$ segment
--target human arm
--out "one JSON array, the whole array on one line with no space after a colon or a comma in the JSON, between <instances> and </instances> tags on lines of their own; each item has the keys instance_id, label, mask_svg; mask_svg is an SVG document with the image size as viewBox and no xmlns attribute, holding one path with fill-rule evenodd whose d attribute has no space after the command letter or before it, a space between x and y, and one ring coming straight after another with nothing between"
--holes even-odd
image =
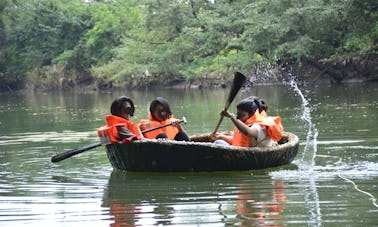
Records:
<instances>
[{"instance_id":1,"label":"human arm","mask_svg":"<svg viewBox=\"0 0 378 227\"><path fill-rule=\"evenodd\" d=\"M238 130L243 134L249 137L252 137L257 138L258 134L258 130L257 132L256 128L252 128L241 121L234 116L234 114L233 114L227 110L225 110L221 112L221 116L222 115L225 117L230 118L233 123Z\"/></svg>"},{"instance_id":2,"label":"human arm","mask_svg":"<svg viewBox=\"0 0 378 227\"><path fill-rule=\"evenodd\" d=\"M122 125L116 126L120 138L118 139L122 140L126 138L134 137L139 138L139 139L144 138L142 134L138 124L132 123L133 124L129 124L127 127Z\"/></svg>"},{"instance_id":3,"label":"human arm","mask_svg":"<svg viewBox=\"0 0 378 227\"><path fill-rule=\"evenodd\" d=\"M120 138L118 139L121 141L126 138L128 138L136 135L130 131L126 126L116 126L117 130L118 130L118 134Z\"/></svg>"},{"instance_id":4,"label":"human arm","mask_svg":"<svg viewBox=\"0 0 378 227\"><path fill-rule=\"evenodd\" d=\"M210 136L210 140L213 142L217 140L223 140L230 144L232 144L233 136L226 135L221 133L211 133Z\"/></svg>"}]
</instances>

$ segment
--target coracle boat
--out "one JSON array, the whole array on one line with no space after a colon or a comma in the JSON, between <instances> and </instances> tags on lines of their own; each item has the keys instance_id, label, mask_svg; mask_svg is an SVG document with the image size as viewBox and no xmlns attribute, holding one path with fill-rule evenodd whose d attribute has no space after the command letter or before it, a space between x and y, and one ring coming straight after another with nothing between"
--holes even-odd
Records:
<instances>
[{"instance_id":1,"label":"coracle boat","mask_svg":"<svg viewBox=\"0 0 378 227\"><path fill-rule=\"evenodd\" d=\"M109 160L114 169L139 172L171 172L194 171L236 171L260 169L278 166L288 164L293 160L297 153L299 144L299 139L294 133L285 132L283 137L279 142L279 146L262 148L256 147L247 148L243 147L217 145L210 142L209 134L191 136L191 141L189 142L166 140L138 140L128 143L112 144L106 145L106 151Z\"/></svg>"}]
</instances>

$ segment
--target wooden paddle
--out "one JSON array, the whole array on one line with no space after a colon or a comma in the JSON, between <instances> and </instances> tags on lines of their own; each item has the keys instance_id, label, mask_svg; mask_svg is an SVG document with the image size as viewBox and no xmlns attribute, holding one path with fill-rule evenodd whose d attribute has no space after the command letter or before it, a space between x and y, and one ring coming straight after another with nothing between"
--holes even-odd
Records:
<instances>
[{"instance_id":1,"label":"wooden paddle","mask_svg":"<svg viewBox=\"0 0 378 227\"><path fill-rule=\"evenodd\" d=\"M93 149L102 145L101 143L94 143L82 147L70 150L56 155L51 158L51 161L55 163L66 159L73 156L84 152L89 150ZM169 126L173 124L172 122L167 124L144 130L141 133L143 134L152 131ZM179 120L180 123L187 123L186 119L184 116L182 120Z\"/></svg>"},{"instance_id":2,"label":"wooden paddle","mask_svg":"<svg viewBox=\"0 0 378 227\"><path fill-rule=\"evenodd\" d=\"M246 77L241 73L240 72L236 72L234 75L234 78L232 86L227 100L225 104L224 111L226 111L229 107L237 94L245 82L246 81ZM218 130L221 123L224 117L223 115L222 115L219 120L217 125L214 131L213 130L214 135Z\"/></svg>"}]
</instances>

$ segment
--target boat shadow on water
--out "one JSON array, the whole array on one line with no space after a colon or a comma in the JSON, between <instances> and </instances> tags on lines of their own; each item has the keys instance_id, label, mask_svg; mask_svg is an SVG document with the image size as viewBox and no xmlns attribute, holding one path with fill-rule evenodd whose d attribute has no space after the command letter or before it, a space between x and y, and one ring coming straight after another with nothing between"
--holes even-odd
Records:
<instances>
[{"instance_id":1,"label":"boat shadow on water","mask_svg":"<svg viewBox=\"0 0 378 227\"><path fill-rule=\"evenodd\" d=\"M128 226L141 225L192 224L212 224L216 223L231 224L237 223L244 226L268 223L272 226L281 226L285 221L281 214L285 207L286 198L284 181L279 178L272 178L265 174L248 171L235 172L167 173L132 173L124 171L114 170L111 175L103 197L103 207L108 207L115 224Z\"/></svg>"}]
</instances>

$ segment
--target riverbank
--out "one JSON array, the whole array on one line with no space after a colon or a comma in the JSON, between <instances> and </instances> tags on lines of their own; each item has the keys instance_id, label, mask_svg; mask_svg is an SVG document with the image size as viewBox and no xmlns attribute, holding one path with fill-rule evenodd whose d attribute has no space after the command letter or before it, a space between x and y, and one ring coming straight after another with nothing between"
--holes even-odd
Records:
<instances>
[{"instance_id":1,"label":"riverbank","mask_svg":"<svg viewBox=\"0 0 378 227\"><path fill-rule=\"evenodd\" d=\"M232 82L234 71L230 70L222 74L216 73L188 79L180 76L168 76L146 74L115 80L111 80L104 78L99 78L89 75L79 80L74 81L61 76L54 80L38 79L27 80L21 90L4 89L2 92L29 92L34 91L39 92L72 91L82 93L86 93L102 91L107 92L120 89L124 90L137 89L185 89L228 88ZM283 64L272 67L258 67L250 72L241 72L249 78L249 83L262 86L276 84L281 84L286 81L295 79L297 82L311 84L333 84L378 82L378 67L375 59L363 62L355 62L351 61L327 66L322 65L316 62L308 61L304 63L291 65Z\"/></svg>"}]
</instances>

